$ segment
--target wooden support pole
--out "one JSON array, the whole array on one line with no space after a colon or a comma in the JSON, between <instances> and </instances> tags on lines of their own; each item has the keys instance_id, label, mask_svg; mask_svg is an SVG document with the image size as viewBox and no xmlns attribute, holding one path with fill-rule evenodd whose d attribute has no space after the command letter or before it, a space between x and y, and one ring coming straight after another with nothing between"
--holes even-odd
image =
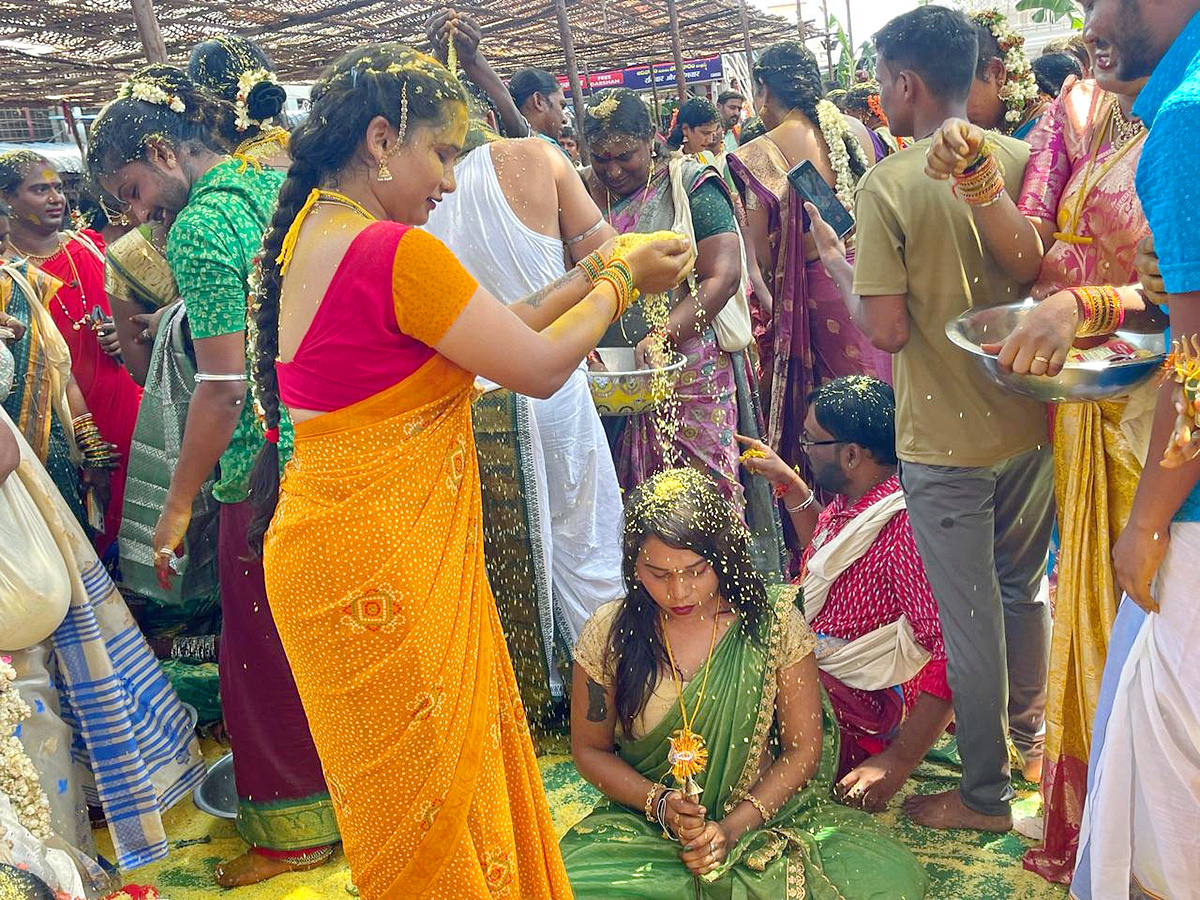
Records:
<instances>
[{"instance_id":1,"label":"wooden support pole","mask_svg":"<svg viewBox=\"0 0 1200 900\"><path fill-rule=\"evenodd\" d=\"M678 98L681 103L687 99L686 79L682 55L679 20L675 0L666 0L670 24L671 40L676 73L676 81Z\"/></svg>"},{"instance_id":2,"label":"wooden support pole","mask_svg":"<svg viewBox=\"0 0 1200 900\"><path fill-rule=\"evenodd\" d=\"M744 50L746 58L748 77L753 82L754 61L749 20L749 16L746 3L746 0L741 0L739 8L744 44ZM751 90L748 84L746 90Z\"/></svg>"},{"instance_id":3,"label":"wooden support pole","mask_svg":"<svg viewBox=\"0 0 1200 900\"><path fill-rule=\"evenodd\" d=\"M651 60L650 67L650 81L654 113L654 124L656 132L662 127L662 110L659 99L655 74L655 64Z\"/></svg>"},{"instance_id":4,"label":"wooden support pole","mask_svg":"<svg viewBox=\"0 0 1200 900\"><path fill-rule=\"evenodd\" d=\"M152 0L130 0L136 27L144 48L147 60L151 63L167 63L167 56L161 30L154 12Z\"/></svg>"},{"instance_id":5,"label":"wooden support pole","mask_svg":"<svg viewBox=\"0 0 1200 900\"><path fill-rule=\"evenodd\" d=\"M807 39L806 27L803 10L803 4L802 0L796 0L797 27L800 40L802 44Z\"/></svg>"},{"instance_id":6,"label":"wooden support pole","mask_svg":"<svg viewBox=\"0 0 1200 900\"><path fill-rule=\"evenodd\" d=\"M852 21L852 17L851 0L846 0L846 29L847 35L851 48L855 50L854 35Z\"/></svg>"},{"instance_id":7,"label":"wooden support pole","mask_svg":"<svg viewBox=\"0 0 1200 900\"><path fill-rule=\"evenodd\" d=\"M576 118L577 140L583 165L591 164L588 144L582 133L585 112L585 108L576 54L571 30L567 13L566 0L555 0L555 6L567 68L567 74Z\"/></svg>"},{"instance_id":8,"label":"wooden support pole","mask_svg":"<svg viewBox=\"0 0 1200 900\"><path fill-rule=\"evenodd\" d=\"M80 133L79 124L74 115L70 104L66 100L62 100L61 105L64 118L64 123L70 132L80 152L82 159L86 160L86 151L83 140Z\"/></svg>"}]
</instances>

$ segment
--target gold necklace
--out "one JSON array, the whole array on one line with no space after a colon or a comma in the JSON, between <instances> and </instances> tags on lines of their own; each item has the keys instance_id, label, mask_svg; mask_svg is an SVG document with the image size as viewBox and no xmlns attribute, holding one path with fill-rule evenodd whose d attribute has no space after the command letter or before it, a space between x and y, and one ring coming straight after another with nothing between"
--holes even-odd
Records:
<instances>
[{"instance_id":1,"label":"gold necklace","mask_svg":"<svg viewBox=\"0 0 1200 900\"><path fill-rule=\"evenodd\" d=\"M52 252L48 254L35 254L24 250L15 244L10 235L9 241L14 250L22 257L31 262L40 263L46 262L62 253L65 243L60 233L58 236L58 243L56 249Z\"/></svg>"},{"instance_id":2,"label":"gold necklace","mask_svg":"<svg viewBox=\"0 0 1200 900\"><path fill-rule=\"evenodd\" d=\"M713 656L716 644L719 622L719 598L714 615L713 629L701 687L693 710L690 717L683 699L683 687L680 672L674 658L668 631L666 614L662 612L663 637L671 667L672 680L676 688L683 726L670 735L668 758L674 778L688 797L698 799L701 793L693 778L705 770L708 759L708 753L704 738L695 732L692 728L704 700Z\"/></svg>"},{"instance_id":3,"label":"gold necklace","mask_svg":"<svg viewBox=\"0 0 1200 900\"><path fill-rule=\"evenodd\" d=\"M1112 121L1113 133L1112 142L1114 149L1120 149L1144 131L1144 124L1138 119L1126 119L1120 107L1119 102L1114 101L1112 108Z\"/></svg>"},{"instance_id":4,"label":"gold necklace","mask_svg":"<svg viewBox=\"0 0 1200 900\"><path fill-rule=\"evenodd\" d=\"M60 234L58 238L58 247L53 253L41 255L29 253L12 244L14 250L31 263L45 263L61 255L65 255L74 280L65 287L79 290L82 312L79 319L67 308L59 291L55 291L53 299L74 331L80 331L86 325L92 324L90 320L86 292L74 260L67 249L68 241Z\"/></svg>"},{"instance_id":5,"label":"gold necklace","mask_svg":"<svg viewBox=\"0 0 1200 900\"><path fill-rule=\"evenodd\" d=\"M371 213L362 205L348 196L338 191L327 189L319 189L317 202L325 202L332 203L346 207L358 213L371 221L375 221L376 217Z\"/></svg>"}]
</instances>

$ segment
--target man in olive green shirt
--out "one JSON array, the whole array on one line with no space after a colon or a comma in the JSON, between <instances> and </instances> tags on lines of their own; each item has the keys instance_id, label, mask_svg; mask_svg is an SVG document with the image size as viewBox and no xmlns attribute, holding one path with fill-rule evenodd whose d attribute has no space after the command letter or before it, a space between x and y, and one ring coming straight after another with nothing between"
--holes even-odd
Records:
<instances>
[{"instance_id":1,"label":"man in olive green shirt","mask_svg":"<svg viewBox=\"0 0 1200 900\"><path fill-rule=\"evenodd\" d=\"M1011 827L1011 788L1006 738L1009 734L1031 768L1040 760L1050 619L1042 588L1052 521L1052 465L1044 407L996 387L944 334L947 321L970 308L1023 300L1026 287L1010 280L982 246L968 207L946 185L922 174L929 138L947 118L964 116L977 50L974 26L961 14L940 6L926 6L893 20L876 36L882 103L896 133L916 137L916 144L882 161L861 181L856 198L857 248L851 315L876 346L892 353L897 405L897 449L910 519L938 605L945 640L963 770L960 790L911 799L905 807L911 817L928 826L1004 831ZM997 135L992 138L1009 193L1018 194L1029 150L1025 144Z\"/></svg>"}]
</instances>

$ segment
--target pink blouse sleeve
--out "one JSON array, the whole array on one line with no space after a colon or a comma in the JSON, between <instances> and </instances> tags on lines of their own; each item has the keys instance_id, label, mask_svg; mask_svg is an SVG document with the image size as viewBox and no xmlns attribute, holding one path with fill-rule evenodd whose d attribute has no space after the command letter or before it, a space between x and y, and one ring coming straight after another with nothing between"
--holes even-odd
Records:
<instances>
[{"instance_id":1,"label":"pink blouse sleeve","mask_svg":"<svg viewBox=\"0 0 1200 900\"><path fill-rule=\"evenodd\" d=\"M1019 211L1027 217L1057 222L1059 205L1072 173L1072 165L1066 139L1067 117L1063 93L1049 107L1029 137L1031 151L1018 204Z\"/></svg>"}]
</instances>

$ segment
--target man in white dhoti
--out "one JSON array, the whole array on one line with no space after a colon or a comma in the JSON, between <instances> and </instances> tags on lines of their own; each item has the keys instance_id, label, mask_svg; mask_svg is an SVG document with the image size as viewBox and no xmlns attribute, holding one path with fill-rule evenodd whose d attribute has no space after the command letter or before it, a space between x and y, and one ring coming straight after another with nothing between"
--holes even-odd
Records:
<instances>
[{"instance_id":1,"label":"man in white dhoti","mask_svg":"<svg viewBox=\"0 0 1200 900\"><path fill-rule=\"evenodd\" d=\"M1169 379L1161 387L1151 440L1151 459L1144 470L1126 528L1112 550L1117 581L1128 596L1114 629L1113 647L1131 601L1147 612L1119 669L1111 649L1095 727L1100 749L1092 748L1088 793L1072 895L1080 900L1200 897L1200 665L1200 487L1200 460L1173 452L1165 466L1155 460L1172 444L1177 405L1184 398ZM1110 67L1123 82L1149 77L1132 111L1149 129L1138 169L1137 192L1154 237L1159 273L1142 275L1150 299L1169 304L1172 337L1192 341L1200 332L1200 251L1195 238L1200 184L1180 167L1183 152L1200 141L1200 0L1096 0L1087 6L1085 34L1099 67ZM1111 711L1105 716L1104 700L1111 695ZM1195 425L1191 408L1183 424Z\"/></svg>"}]
</instances>

